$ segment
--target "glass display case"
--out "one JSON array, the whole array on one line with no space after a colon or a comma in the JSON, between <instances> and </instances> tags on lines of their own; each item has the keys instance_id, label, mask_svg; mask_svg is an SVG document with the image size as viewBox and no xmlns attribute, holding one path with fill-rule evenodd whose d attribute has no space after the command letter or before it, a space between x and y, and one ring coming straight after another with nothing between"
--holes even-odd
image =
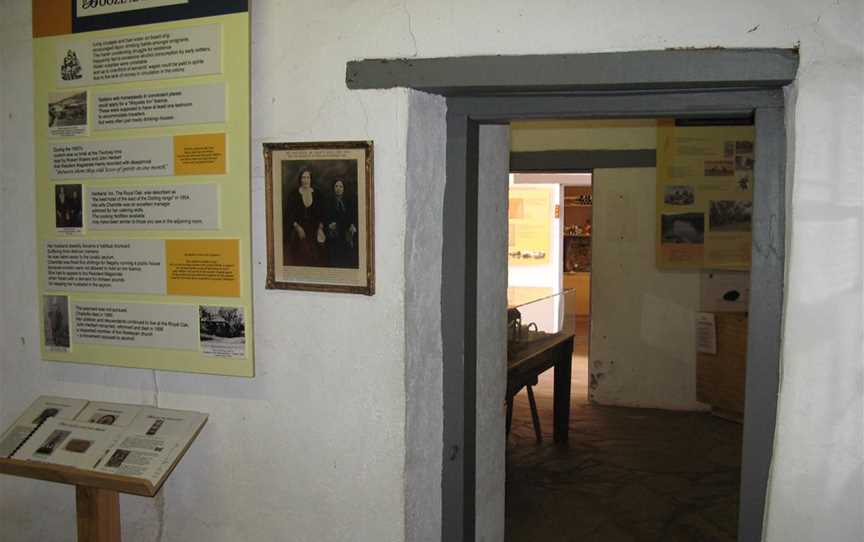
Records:
<instances>
[{"instance_id":1,"label":"glass display case","mask_svg":"<svg viewBox=\"0 0 864 542\"><path fill-rule=\"evenodd\" d=\"M510 287L508 291L508 345L512 346L527 343L549 337L566 329L571 330L575 329L575 314L568 314L566 309L568 298L577 292L573 289L568 289L556 293L544 288L524 288Z\"/></svg>"}]
</instances>

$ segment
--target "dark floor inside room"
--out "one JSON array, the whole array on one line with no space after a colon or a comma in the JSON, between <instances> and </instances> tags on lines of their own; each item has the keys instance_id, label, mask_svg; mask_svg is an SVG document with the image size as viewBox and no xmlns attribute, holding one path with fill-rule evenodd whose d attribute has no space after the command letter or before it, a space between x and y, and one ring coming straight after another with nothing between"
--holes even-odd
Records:
<instances>
[{"instance_id":1,"label":"dark floor inside room","mask_svg":"<svg viewBox=\"0 0 864 542\"><path fill-rule=\"evenodd\" d=\"M552 443L553 369L543 374L534 388L543 434L543 443L536 443L526 391L521 391L515 398L512 427L507 443L506 502L507 541L512 542L730 542L736 540L742 425L707 414L591 405L587 400L587 324L578 325L574 351L569 445L562 447Z\"/></svg>"}]
</instances>

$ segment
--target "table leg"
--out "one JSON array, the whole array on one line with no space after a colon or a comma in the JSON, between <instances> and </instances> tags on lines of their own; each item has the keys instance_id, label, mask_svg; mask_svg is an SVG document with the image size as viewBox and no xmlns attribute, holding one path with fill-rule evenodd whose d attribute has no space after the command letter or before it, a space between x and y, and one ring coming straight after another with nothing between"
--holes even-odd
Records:
<instances>
[{"instance_id":1,"label":"table leg","mask_svg":"<svg viewBox=\"0 0 864 542\"><path fill-rule=\"evenodd\" d=\"M76 499L78 542L121 542L119 503L119 496L116 491L80 486L76 486Z\"/></svg>"},{"instance_id":2,"label":"table leg","mask_svg":"<svg viewBox=\"0 0 864 542\"><path fill-rule=\"evenodd\" d=\"M526 387L532 419L533 426L537 443L542 443L542 434L538 412L535 399L531 385L526 386Z\"/></svg>"},{"instance_id":3,"label":"table leg","mask_svg":"<svg viewBox=\"0 0 864 542\"><path fill-rule=\"evenodd\" d=\"M553 441L558 444L564 444L568 443L569 433L570 401L572 363L573 337L559 345L555 353L557 360L554 368L553 423Z\"/></svg>"}]
</instances>

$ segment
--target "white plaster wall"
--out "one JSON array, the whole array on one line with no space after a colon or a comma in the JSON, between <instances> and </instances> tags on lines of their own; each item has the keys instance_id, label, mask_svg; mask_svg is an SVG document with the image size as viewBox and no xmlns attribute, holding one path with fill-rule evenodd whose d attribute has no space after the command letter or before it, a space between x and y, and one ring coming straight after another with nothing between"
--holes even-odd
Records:
<instances>
[{"instance_id":1,"label":"white plaster wall","mask_svg":"<svg viewBox=\"0 0 864 542\"><path fill-rule=\"evenodd\" d=\"M600 404L687 410L699 410L707 407L696 401L696 354L694 320L700 301L700 272L659 271L655 265L656 214L654 205L656 178L656 168L595 169L593 186L594 210L592 265L591 332L589 367L590 376L589 399Z\"/></svg>"},{"instance_id":2,"label":"white plaster wall","mask_svg":"<svg viewBox=\"0 0 864 542\"><path fill-rule=\"evenodd\" d=\"M443 230L442 216L444 200L446 153L446 102L444 98L410 90L407 144L408 168L406 177L407 225L405 264L406 282L405 304L406 352L406 496L406 542L422 542L440 539L442 514L441 475L443 464L442 436L443 432L443 375L441 334L442 330L441 311L433 309L441 305Z\"/></svg>"},{"instance_id":3,"label":"white plaster wall","mask_svg":"<svg viewBox=\"0 0 864 542\"><path fill-rule=\"evenodd\" d=\"M327 541L348 540L400 541L405 539L405 381L404 294L407 91L349 92L344 85L345 62L357 53L374 55L403 49L406 37L402 32L382 40L353 25L379 14L387 18L388 7L342 3L323 8L317 3L257 2L252 16L253 127L253 261L256 327L256 379L188 375L45 363L38 360L34 265L30 2L3 1L0 19L0 49L3 55L2 150L2 216L2 350L0 425L7 425L36 395L46 393L150 403L210 412L210 422L165 487L158 501L123 497L124 541ZM375 141L376 296L265 291L264 195L261 141L354 140ZM74 493L68 488L3 476L0 481L0 536L17 542L74 540Z\"/></svg>"},{"instance_id":4,"label":"white plaster wall","mask_svg":"<svg viewBox=\"0 0 864 542\"><path fill-rule=\"evenodd\" d=\"M365 1L253 0L253 166L258 377L254 380L160 374L160 404L211 411L211 423L165 490L164 521L155 523L160 503L123 499L126 541L157 541L162 524L162 540L403 540L404 384L403 285L405 93L395 92L348 92L343 85L345 61L356 58L490 54L567 53L697 47L800 47L801 67L788 104L796 130L790 142L789 265L784 331L782 384L766 535L770 542L823 540L857 542L864 531L862 333L862 106L864 31L861 0L606 0L549 0L533 5L520 0ZM377 295L373 297L264 292L261 141L330 138L376 140ZM0 4L0 85L2 89L0 175L0 424L6 424L38 393L64 393L133 401L151 399L154 388L152 372L51 365L38 362L34 270L29 2L2 0ZM71 493L65 488L3 478L0 482L0 533L14 533L14 540L71 540ZM331 329L344 329L341 343L330 343Z\"/></svg>"}]
</instances>

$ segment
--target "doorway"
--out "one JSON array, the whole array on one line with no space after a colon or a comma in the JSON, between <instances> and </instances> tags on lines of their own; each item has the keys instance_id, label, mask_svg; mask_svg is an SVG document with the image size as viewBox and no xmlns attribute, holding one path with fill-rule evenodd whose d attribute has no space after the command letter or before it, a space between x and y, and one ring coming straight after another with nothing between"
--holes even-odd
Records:
<instances>
[{"instance_id":1,"label":"doorway","mask_svg":"<svg viewBox=\"0 0 864 542\"><path fill-rule=\"evenodd\" d=\"M748 359L760 360L747 368L747 402L745 415L738 541L760 540L762 519L773 438L773 429L760 433L753 428L771 426L776 412L776 391L766 393L767 389L776 390L779 358L779 328L781 303L772 299L782 298L782 274L779 270L783 263L761 254L760 237L766 242L776 242L771 231L776 226L770 215L761 216L759 208L763 206L774 209L776 218L783 211L778 205L782 199L782 162L765 164L764 160L773 161L770 151L782 146L782 116L776 107L755 111L757 138L756 178L774 178L775 189L757 184L754 199L753 237L754 242L752 274L754 286L751 301ZM476 350L471 354L480 373L473 373L470 382L466 379L464 390L476 388L478 380L486 380L491 376L484 372L485 360L496 355L487 349L498 337L483 334L478 324L475 334L463 339ZM488 298L491 282L474 282L469 278L468 284L473 284L476 290L465 287L465 300ZM772 323L774 340L767 341L763 331L753 329L763 317ZM482 208L489 203L480 198L476 203L478 211L476 216L480 224L490 225L489 217ZM490 307L479 304L465 315L466 320L490 314ZM488 249L476 252L476 265L480 268L490 265ZM482 156L484 127L476 120L468 120L477 123L477 144ZM471 409L479 416L481 411L494 409L494 405L487 405L485 410L479 403ZM486 243L464 240L466 247L488 247ZM481 449L480 440L472 451L471 458L486 457L472 452ZM769 281L760 283L759 277L766 274L774 276ZM473 508L481 525L483 509ZM766 369L766 359L772 359L774 370ZM775 194L779 201L766 198L764 193ZM451 118L456 100L449 100ZM478 484L489 484L489 480L474 478ZM765 304L754 300L765 295ZM478 193L486 195L490 192L487 187ZM741 115L753 115L754 111L750 110ZM461 496L470 498L470 494L463 491ZM777 289L763 287L773 283ZM466 507L465 518L472 517ZM483 431L478 426L476 435ZM659 99L674 98L666 95ZM771 143L776 135L778 140Z\"/></svg>"},{"instance_id":2,"label":"doorway","mask_svg":"<svg viewBox=\"0 0 864 542\"><path fill-rule=\"evenodd\" d=\"M746 304L722 308L702 297L701 284L710 276L699 269L666 269L656 260L655 243L682 255L703 247L714 255L716 242L737 242L742 254L750 254L750 244L745 233L734 235L701 214L700 238L692 238L688 213L707 212L710 199L749 198L749 192L741 190L735 178L699 177L688 169L686 184L672 174L673 183L652 164L634 168L626 164L594 170L592 198L586 192L570 200L582 209L594 202L597 284L594 294L597 322L592 333L598 347L591 355L590 403L587 399L588 384L578 376L588 371L587 334L575 331L569 445L555 448L551 442L551 406L555 397L550 371L542 372L533 390L544 441L535 442L528 390L516 396L515 414L507 445L506 512L508 541L515 542L538 540L735 540L740 473L741 425L709 414L696 384L702 362L711 362L719 371L744 360L740 344L745 344ZM713 119L707 127L690 120L674 127L649 119L636 121L535 120L511 124L511 149L524 154L526 148L611 149L629 148L654 151L670 131L676 140L687 141L687 161L728 156L733 163L737 150L726 142L739 140L740 174L749 174L748 157L753 126L729 125ZM716 357L697 354L692 328L696 313L727 310L716 314L721 337L723 364ZM743 396L743 383L713 378L725 394ZM663 215L682 222L662 236L658 230ZM722 279L747 282L747 272L725 272ZM667 162L669 151L657 152L657 161ZM508 250L525 250L518 238ZM523 175L522 180L541 180L541 175ZM575 222L584 224L591 215L585 215Z\"/></svg>"},{"instance_id":3,"label":"doorway","mask_svg":"<svg viewBox=\"0 0 864 542\"><path fill-rule=\"evenodd\" d=\"M496 495L504 474L485 464L480 476L476 452L484 440L484 422L504 426L500 398L478 394L478 359L502 353L484 351L491 342L477 316L503 314L498 305L489 305L489 288L506 286L477 279L489 246L482 243L478 222L490 207L503 204L499 191L480 191L481 154L500 155L500 146L480 134L491 131L492 141L507 141L495 132L499 124L526 118L724 117L754 117L756 129L756 179L753 210L752 285L747 359L760 360L747 366L747 401L744 423L739 542L760 541L770 469L778 387L785 252L785 130L783 86L793 81L797 70L797 53L790 51L738 51L708 50L523 57L484 57L395 61L365 61L348 63L348 88L389 88L401 86L447 96L446 131L446 182L443 203L443 239L441 289L441 330L443 391L444 395L440 538L447 541L470 541L490 535L503 520L503 513L477 520L478 496Z\"/></svg>"}]
</instances>

